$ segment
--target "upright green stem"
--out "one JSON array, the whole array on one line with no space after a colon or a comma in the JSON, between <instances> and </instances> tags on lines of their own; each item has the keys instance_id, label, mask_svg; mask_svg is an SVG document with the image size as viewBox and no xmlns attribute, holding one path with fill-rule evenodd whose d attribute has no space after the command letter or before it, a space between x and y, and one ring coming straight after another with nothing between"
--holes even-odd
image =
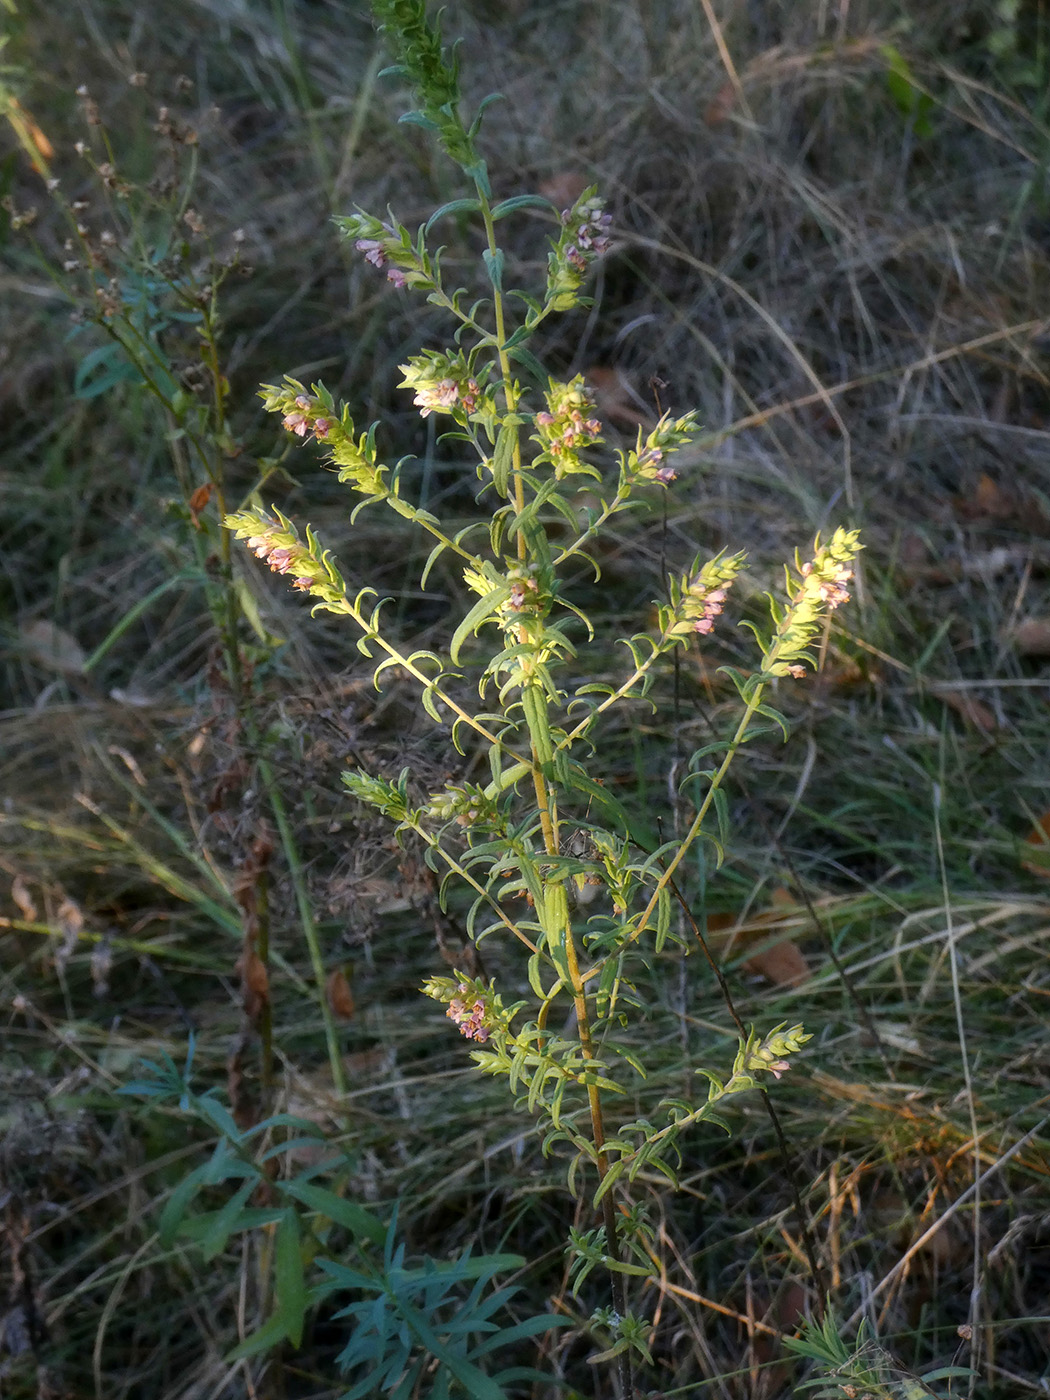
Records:
<instances>
[{"instance_id":1,"label":"upright green stem","mask_svg":"<svg viewBox=\"0 0 1050 1400\"><path fill-rule=\"evenodd\" d=\"M596 1059L591 1030L589 1004L574 938L565 884L553 883L546 888L542 922L547 938L558 947L557 969L567 974L577 1021L577 1035L584 1060L592 1064ZM547 854L558 854L558 834L551 792L542 765L542 758L552 750L544 692L538 686L533 688L536 699L523 706L530 731L534 764L533 779ZM587 1097L599 1184L604 1181L608 1171L608 1159L604 1149L606 1139L601 1091L595 1083L587 1083ZM615 1202L612 1191L605 1191L601 1198L608 1256L613 1266L621 1262ZM621 1317L627 1314L625 1278L615 1267L608 1270L614 1311ZM625 1349L616 1357L622 1400L631 1400L633 1392L632 1368L629 1352Z\"/></svg>"},{"instance_id":2,"label":"upright green stem","mask_svg":"<svg viewBox=\"0 0 1050 1400\"><path fill-rule=\"evenodd\" d=\"M559 941L561 957L569 977L577 1021L577 1034L584 1059L592 1063L596 1058L591 1034L589 1004L580 970L564 886L560 884L550 886L543 920L548 938ZM552 747L543 689L536 685L537 704L523 706L530 731L533 785L547 854L556 855L559 849L556 809L543 767L544 758L549 758ZM507 337L502 293L497 285L493 289L498 354L507 414L515 413L518 402L512 386L512 366L505 347ZM587 1091L592 1134L600 1182L608 1172L608 1161L604 1151L605 1133L601 1092L595 1084L588 1084ZM608 1254L614 1264L621 1262L615 1204L612 1191L601 1196ZM512 451L512 475L515 505L520 516L525 504L520 438L516 431ZM630 1400L633 1392L632 1370L629 1352L625 1349L616 1357L622 1400ZM495 259L498 249L490 204L482 188L477 189L490 253ZM614 1310L622 1317L627 1312L624 1276L613 1269L609 1271ZM517 539L518 559L524 562L527 557L527 540L519 529Z\"/></svg>"},{"instance_id":3,"label":"upright green stem","mask_svg":"<svg viewBox=\"0 0 1050 1400\"><path fill-rule=\"evenodd\" d=\"M517 398L513 386L511 361L505 347L507 337L504 304L501 288L493 286L493 303L497 341L496 348L502 379L506 412L511 415L517 411ZM519 515L524 509L525 503L521 453L520 436L515 429L512 456L512 472L515 506ZM490 254L495 260L499 252L490 202L480 184L476 184ZM517 543L519 560L525 561L527 549L525 538L519 530Z\"/></svg>"}]
</instances>

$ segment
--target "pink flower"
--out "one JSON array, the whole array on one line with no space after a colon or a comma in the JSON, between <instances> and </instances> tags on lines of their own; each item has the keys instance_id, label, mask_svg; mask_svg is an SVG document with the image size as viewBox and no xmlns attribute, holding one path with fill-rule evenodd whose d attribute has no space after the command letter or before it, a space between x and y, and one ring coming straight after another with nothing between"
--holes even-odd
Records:
<instances>
[{"instance_id":1,"label":"pink flower","mask_svg":"<svg viewBox=\"0 0 1050 1400\"><path fill-rule=\"evenodd\" d=\"M283 427L301 437L304 437L310 428L309 420L304 412L290 412L283 418Z\"/></svg>"},{"instance_id":2,"label":"pink flower","mask_svg":"<svg viewBox=\"0 0 1050 1400\"><path fill-rule=\"evenodd\" d=\"M355 248L364 254L366 260L374 266L380 268L384 265L386 258L383 244L376 240L362 239L355 242Z\"/></svg>"},{"instance_id":3,"label":"pink flower","mask_svg":"<svg viewBox=\"0 0 1050 1400\"><path fill-rule=\"evenodd\" d=\"M414 398L414 404L421 409L421 417L427 417L433 411L452 408L459 395L459 387L454 379L446 379L434 384L420 385Z\"/></svg>"},{"instance_id":4,"label":"pink flower","mask_svg":"<svg viewBox=\"0 0 1050 1400\"><path fill-rule=\"evenodd\" d=\"M313 424L313 430L315 437L319 440L326 438L331 430L331 422L327 419L323 417L318 417Z\"/></svg>"},{"instance_id":5,"label":"pink flower","mask_svg":"<svg viewBox=\"0 0 1050 1400\"><path fill-rule=\"evenodd\" d=\"M268 564L271 570L285 574L292 571L293 563L293 551L285 546L269 550Z\"/></svg>"},{"instance_id":6,"label":"pink flower","mask_svg":"<svg viewBox=\"0 0 1050 1400\"><path fill-rule=\"evenodd\" d=\"M386 275L389 282L399 289L404 287L407 281L406 276L399 268L394 267L390 267L387 271Z\"/></svg>"},{"instance_id":7,"label":"pink flower","mask_svg":"<svg viewBox=\"0 0 1050 1400\"><path fill-rule=\"evenodd\" d=\"M452 999L445 1014L456 1023L465 1038L477 1040L480 1044L488 1040L490 1032L483 1023L486 1014L484 1003L479 999L475 999L468 1013L464 999L460 997ZM468 989L466 984L461 984L460 991L465 995Z\"/></svg>"}]
</instances>

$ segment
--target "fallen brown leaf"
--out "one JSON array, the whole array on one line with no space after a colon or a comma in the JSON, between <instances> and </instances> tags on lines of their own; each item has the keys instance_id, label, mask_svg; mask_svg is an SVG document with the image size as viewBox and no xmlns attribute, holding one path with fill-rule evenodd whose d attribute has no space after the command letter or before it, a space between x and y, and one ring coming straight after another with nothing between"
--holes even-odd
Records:
<instances>
[{"instance_id":1,"label":"fallen brown leaf","mask_svg":"<svg viewBox=\"0 0 1050 1400\"><path fill-rule=\"evenodd\" d=\"M1023 526L1029 532L1044 533L1047 522L1045 510L1038 498L1012 482L1010 486L1003 486L986 473L982 472L972 493L957 495L954 502L955 513L960 519L979 522L1011 523Z\"/></svg>"},{"instance_id":2,"label":"fallen brown leaf","mask_svg":"<svg viewBox=\"0 0 1050 1400\"><path fill-rule=\"evenodd\" d=\"M87 657L85 651L71 634L47 619L40 619L21 629L22 639L32 660L50 669L63 674L82 674Z\"/></svg>"},{"instance_id":3,"label":"fallen brown leaf","mask_svg":"<svg viewBox=\"0 0 1050 1400\"><path fill-rule=\"evenodd\" d=\"M335 968L330 973L326 982L326 996L333 1015L342 1022L351 1020L355 1011L355 1003L348 979L342 968Z\"/></svg>"},{"instance_id":4,"label":"fallen brown leaf","mask_svg":"<svg viewBox=\"0 0 1050 1400\"><path fill-rule=\"evenodd\" d=\"M200 529L199 514L204 510L211 498L214 489L211 482L206 482L195 489L190 496L188 504L194 527Z\"/></svg>"},{"instance_id":5,"label":"fallen brown leaf","mask_svg":"<svg viewBox=\"0 0 1050 1400\"><path fill-rule=\"evenodd\" d=\"M788 940L783 940L762 949L750 957L744 965L747 971L760 974L777 986L799 986L810 977L810 968L804 956L795 943Z\"/></svg>"},{"instance_id":6,"label":"fallen brown leaf","mask_svg":"<svg viewBox=\"0 0 1050 1400\"><path fill-rule=\"evenodd\" d=\"M1031 617L1021 621L1011 632L1010 637L1016 650L1022 655L1031 656L1050 656L1050 617Z\"/></svg>"},{"instance_id":7,"label":"fallen brown leaf","mask_svg":"<svg viewBox=\"0 0 1050 1400\"><path fill-rule=\"evenodd\" d=\"M951 689L947 687L931 686L930 693L958 714L963 720L986 733L995 732L999 727L999 722L993 710L984 702L976 699L965 691Z\"/></svg>"},{"instance_id":8,"label":"fallen brown leaf","mask_svg":"<svg viewBox=\"0 0 1050 1400\"><path fill-rule=\"evenodd\" d=\"M709 944L732 955L758 946L757 951L750 953L743 966L746 972L759 974L778 986L798 986L809 978L811 970L802 952L789 937L770 942L775 936L776 927L785 917L789 897L785 891L774 895L774 908L751 918L747 923L738 926L734 913L711 914L708 919Z\"/></svg>"},{"instance_id":9,"label":"fallen brown leaf","mask_svg":"<svg viewBox=\"0 0 1050 1400\"><path fill-rule=\"evenodd\" d=\"M988 474L982 473L972 496L966 501L971 512L976 518L1009 519L1016 513L1018 506L1017 497L997 484Z\"/></svg>"},{"instance_id":10,"label":"fallen brown leaf","mask_svg":"<svg viewBox=\"0 0 1050 1400\"><path fill-rule=\"evenodd\" d=\"M1026 837L1024 845L1031 848L1031 857L1020 860L1022 868L1042 878L1050 879L1050 810L1036 821L1031 833Z\"/></svg>"},{"instance_id":11,"label":"fallen brown leaf","mask_svg":"<svg viewBox=\"0 0 1050 1400\"><path fill-rule=\"evenodd\" d=\"M571 207L590 183L579 171L563 171L557 173L541 184L538 191L541 196L547 199L560 210L567 209Z\"/></svg>"},{"instance_id":12,"label":"fallen brown leaf","mask_svg":"<svg viewBox=\"0 0 1050 1400\"><path fill-rule=\"evenodd\" d=\"M37 918L37 910L24 878L20 874L15 876L11 886L11 898L27 922L35 922Z\"/></svg>"},{"instance_id":13,"label":"fallen brown leaf","mask_svg":"<svg viewBox=\"0 0 1050 1400\"><path fill-rule=\"evenodd\" d=\"M241 977L242 1008L249 1023L256 1025L264 1007L269 999L269 980L266 965L255 950L246 948L235 966Z\"/></svg>"},{"instance_id":14,"label":"fallen brown leaf","mask_svg":"<svg viewBox=\"0 0 1050 1400\"><path fill-rule=\"evenodd\" d=\"M587 384L592 391L599 417L629 430L647 426L651 421L651 415L643 411L644 403L621 371L612 367L596 365L588 368L584 376Z\"/></svg>"},{"instance_id":15,"label":"fallen brown leaf","mask_svg":"<svg viewBox=\"0 0 1050 1400\"><path fill-rule=\"evenodd\" d=\"M704 110L703 121L710 128L715 128L723 124L731 115L736 102L736 90L732 82L726 80Z\"/></svg>"},{"instance_id":16,"label":"fallen brown leaf","mask_svg":"<svg viewBox=\"0 0 1050 1400\"><path fill-rule=\"evenodd\" d=\"M21 144L29 156L36 170L43 175L47 174L46 162L54 158L54 148L50 140L31 115L14 96L8 98L6 116Z\"/></svg>"}]
</instances>

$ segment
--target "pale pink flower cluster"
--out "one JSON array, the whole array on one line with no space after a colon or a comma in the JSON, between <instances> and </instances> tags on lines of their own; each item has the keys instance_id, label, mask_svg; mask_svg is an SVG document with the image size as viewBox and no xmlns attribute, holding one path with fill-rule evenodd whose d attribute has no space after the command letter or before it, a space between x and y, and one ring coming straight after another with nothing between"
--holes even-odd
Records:
<instances>
[{"instance_id":1,"label":"pale pink flower cluster","mask_svg":"<svg viewBox=\"0 0 1050 1400\"><path fill-rule=\"evenodd\" d=\"M557 420L551 413L544 411L537 413L535 421L540 428L549 429L557 424L560 430L556 433L546 435L548 449L552 456L556 457L573 450L577 444L583 445L600 436L602 424L596 419L584 419L579 408L572 408L566 415Z\"/></svg>"},{"instance_id":2,"label":"pale pink flower cluster","mask_svg":"<svg viewBox=\"0 0 1050 1400\"><path fill-rule=\"evenodd\" d=\"M285 415L282 422L285 429L300 437L305 437L307 433L312 431L317 441L326 438L331 429L331 421L322 416L312 417L310 411L315 405L307 396L300 395L295 399L296 408Z\"/></svg>"},{"instance_id":3,"label":"pale pink flower cluster","mask_svg":"<svg viewBox=\"0 0 1050 1400\"><path fill-rule=\"evenodd\" d=\"M665 455L662 449L656 445L647 448L637 457L637 468L644 470L662 462ZM658 466L651 479L661 484L667 485L677 479L677 473L673 467L669 465Z\"/></svg>"},{"instance_id":4,"label":"pale pink flower cluster","mask_svg":"<svg viewBox=\"0 0 1050 1400\"><path fill-rule=\"evenodd\" d=\"M461 983L458 989L462 996L453 999L447 1008L446 1015L456 1023L464 1037L483 1043L489 1038L489 1031L484 1025L485 1009L484 1003L479 999L474 1001L468 1012L464 999L469 990L465 983Z\"/></svg>"},{"instance_id":5,"label":"pale pink flower cluster","mask_svg":"<svg viewBox=\"0 0 1050 1400\"><path fill-rule=\"evenodd\" d=\"M356 241L355 248L364 254L366 260L378 269L383 268L389 258L383 242L373 239L361 239ZM406 276L400 269L394 266L388 266L386 273L387 279L396 287L401 288L406 285Z\"/></svg>"},{"instance_id":6,"label":"pale pink flower cluster","mask_svg":"<svg viewBox=\"0 0 1050 1400\"><path fill-rule=\"evenodd\" d=\"M508 605L511 610L517 612L521 611L529 599L529 595L535 595L539 589L534 578L524 580L517 580L512 583L508 600Z\"/></svg>"},{"instance_id":7,"label":"pale pink flower cluster","mask_svg":"<svg viewBox=\"0 0 1050 1400\"><path fill-rule=\"evenodd\" d=\"M832 577L821 582L819 588L819 594L829 610L833 610L850 599L846 585L853 577L853 570L846 565L838 565ZM803 577L813 573L814 565L811 561L802 566Z\"/></svg>"},{"instance_id":8,"label":"pale pink flower cluster","mask_svg":"<svg viewBox=\"0 0 1050 1400\"><path fill-rule=\"evenodd\" d=\"M282 574L295 574L304 560L303 550L291 547L278 545L268 533L248 537L247 545L257 557L265 561L272 571ZM301 575L294 578L293 587L302 591L309 591L314 581L311 576Z\"/></svg>"},{"instance_id":9,"label":"pale pink flower cluster","mask_svg":"<svg viewBox=\"0 0 1050 1400\"><path fill-rule=\"evenodd\" d=\"M600 201L595 200L591 205L576 206L573 210L564 210L562 216L564 222L568 223L575 217L582 219L575 232L575 242L564 249L565 260L579 273L585 273L589 256L604 255L611 245L606 231L611 225L611 216L603 212Z\"/></svg>"},{"instance_id":10,"label":"pale pink flower cluster","mask_svg":"<svg viewBox=\"0 0 1050 1400\"><path fill-rule=\"evenodd\" d=\"M707 635L713 631L716 619L723 611L723 605L727 595L727 588L716 588L703 599L704 606L702 616L694 621L694 630L701 635Z\"/></svg>"},{"instance_id":11,"label":"pale pink flower cluster","mask_svg":"<svg viewBox=\"0 0 1050 1400\"><path fill-rule=\"evenodd\" d=\"M433 411L452 411L458 401L467 415L473 412L477 405L480 388L474 379L468 379L461 384L450 377L434 383L418 384L413 402L421 409L421 417L427 417Z\"/></svg>"}]
</instances>

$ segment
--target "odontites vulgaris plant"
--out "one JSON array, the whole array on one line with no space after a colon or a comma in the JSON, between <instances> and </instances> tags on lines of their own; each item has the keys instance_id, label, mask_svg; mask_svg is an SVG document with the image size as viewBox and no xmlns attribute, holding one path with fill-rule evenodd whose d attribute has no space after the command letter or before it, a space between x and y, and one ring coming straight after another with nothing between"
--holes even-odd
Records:
<instances>
[{"instance_id":1,"label":"odontites vulgaris plant","mask_svg":"<svg viewBox=\"0 0 1050 1400\"><path fill-rule=\"evenodd\" d=\"M462 116L457 69L418 0L384 0L373 7L420 106L407 118L428 131L467 178L471 192L438 210L414 234L390 213L381 218L359 210L335 221L361 256L406 295L420 295L449 317L450 345L408 357L400 371L421 417L438 416L477 467L476 517L455 528L409 499L399 468L384 461L375 425L363 432L324 386L289 380L264 388L265 405L301 443L318 443L337 478L359 497L352 521L366 508L391 510L429 543L421 587L441 556L452 556L467 598L443 645L412 651L385 622L382 598L366 578L349 579L312 531L256 504L227 516L226 526L318 608L350 619L360 651L416 690L425 712L462 756L485 758L481 776L421 794L406 772L394 780L356 770L343 775L348 790L422 843L446 901L466 896L470 937L501 944L494 977L434 976L422 990L442 1005L481 1073L499 1076L544 1130L544 1148L567 1153L569 1189L591 1193L601 1222L571 1239L573 1283L578 1289L599 1262L611 1279L612 1306L595 1314L594 1325L628 1395L632 1358L648 1360L648 1326L627 1304L628 1281L654 1272L644 1212L630 1197L641 1169L675 1182L682 1136L700 1120L715 1120L728 1097L780 1078L808 1037L800 1025L747 1034L727 1070L696 1069L707 1085L696 1099L654 1104L652 1115L627 1122L611 1108L646 1073L642 1039L629 1034L640 1007L635 971L671 938L675 872L698 841L706 840L720 862L725 828L724 779L758 716L786 724L766 700L771 688L803 676L817 662L812 648L830 612L844 603L859 546L857 532L840 528L787 569L784 593L770 600L770 625L753 627L758 661L748 674L725 667L742 702L734 732L693 759L702 797L685 835L653 849L602 773L601 727L612 710L645 701L663 665L677 649L703 644L719 624L746 556L724 552L671 578L654 626L623 639L628 664L616 681L596 680L594 628L566 582L588 565L600 576L593 547L614 518L675 486L676 456L697 434L696 414L664 414L626 450L605 451L600 422L584 381L547 376L528 344L546 318L582 305L589 271L615 241L615 230L594 188L561 212L531 194L496 201L476 143L486 102L470 123ZM543 287L509 288L496 226L519 211L538 209L554 222ZM477 218L484 236L478 291L450 284L434 231L452 213ZM350 556L357 572L368 552Z\"/></svg>"}]
</instances>

